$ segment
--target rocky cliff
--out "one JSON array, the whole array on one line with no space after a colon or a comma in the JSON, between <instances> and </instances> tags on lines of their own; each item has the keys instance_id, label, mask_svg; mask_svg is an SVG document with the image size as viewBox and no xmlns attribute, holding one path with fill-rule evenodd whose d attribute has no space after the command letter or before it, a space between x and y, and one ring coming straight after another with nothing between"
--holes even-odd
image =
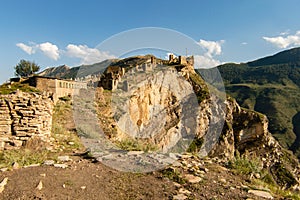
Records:
<instances>
[{"instance_id":1,"label":"rocky cliff","mask_svg":"<svg viewBox=\"0 0 300 200\"><path fill-rule=\"evenodd\" d=\"M98 110L101 127L104 127L104 133L113 141L117 141L122 144L129 139L141 141L145 144L152 144L163 153L172 152L181 152L187 150L197 151L200 156L218 157L226 161L234 159L236 154L252 159L259 159L262 163L262 167L268 171L279 185L289 187L298 184L299 167L298 162L293 155L283 148L279 144L272 136L268 130L268 120L266 116L257 112L241 108L233 98L229 97L223 99L209 89L202 78L189 66L174 66L163 72L145 74L143 79L137 80L137 75L133 78L136 82L129 83L129 91L125 92L120 89L123 87L121 82L118 91L111 93L102 90L98 91ZM129 147L125 145L121 146L132 150L140 148L144 150L143 147ZM127 85L130 79L125 77Z\"/></svg>"},{"instance_id":2,"label":"rocky cliff","mask_svg":"<svg viewBox=\"0 0 300 200\"><path fill-rule=\"evenodd\" d=\"M154 73L150 73L134 83L131 82L133 76L123 77L130 83L129 91L124 91L120 90L113 93L112 100L112 106L116 122L119 128L120 132L130 134L129 136L136 139L146 140L155 145L164 152L166 152L173 148L185 148L183 142L185 140L187 141L192 139L196 130L196 118L197 111L194 112L197 107L197 99L192 87L184 78L176 73L176 70L169 69ZM182 145L177 146L178 142Z\"/></svg>"}]
</instances>

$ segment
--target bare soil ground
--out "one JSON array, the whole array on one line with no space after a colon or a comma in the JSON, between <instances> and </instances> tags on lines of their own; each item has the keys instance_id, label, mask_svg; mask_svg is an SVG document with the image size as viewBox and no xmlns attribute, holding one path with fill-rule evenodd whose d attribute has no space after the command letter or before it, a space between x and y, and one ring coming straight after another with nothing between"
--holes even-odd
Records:
<instances>
[{"instance_id":1,"label":"bare soil ground","mask_svg":"<svg viewBox=\"0 0 300 200\"><path fill-rule=\"evenodd\" d=\"M218 164L212 163L204 164L208 171L203 175L203 180L197 183L191 183L187 181L179 184L169 178L165 177L164 173L159 172L147 173L149 174L119 172L104 165L99 162L95 163L89 160L78 157L73 157L73 161L68 162L69 167L65 169L48 166L40 166L17 169L0 173L0 182L7 176L8 182L4 190L0 195L0 199L10 200L15 199L20 199L24 200L31 199L93 199L97 200L126 199L180 199L180 194L184 194L186 199L260 199L250 194L242 186L247 184L248 179L235 175ZM182 170L179 176L190 173L188 171ZM36 188L42 181L42 188Z\"/></svg>"}]
</instances>

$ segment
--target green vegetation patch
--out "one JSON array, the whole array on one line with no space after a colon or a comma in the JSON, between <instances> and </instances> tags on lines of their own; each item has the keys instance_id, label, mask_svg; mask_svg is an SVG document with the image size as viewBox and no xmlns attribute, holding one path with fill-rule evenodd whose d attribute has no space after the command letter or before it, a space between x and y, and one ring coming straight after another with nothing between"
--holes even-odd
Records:
<instances>
[{"instance_id":1,"label":"green vegetation patch","mask_svg":"<svg viewBox=\"0 0 300 200\"><path fill-rule=\"evenodd\" d=\"M116 145L120 148L124 150L131 151L142 151L146 152L153 151L157 151L158 149L158 147L154 144L148 141L143 141L135 139L129 138L127 138L120 141L116 142Z\"/></svg>"},{"instance_id":2,"label":"green vegetation patch","mask_svg":"<svg viewBox=\"0 0 300 200\"><path fill-rule=\"evenodd\" d=\"M194 139L191 143L187 150L187 152L194 153L196 153L200 151L202 144L203 146L204 139L202 138L194 138Z\"/></svg>"},{"instance_id":3,"label":"green vegetation patch","mask_svg":"<svg viewBox=\"0 0 300 200\"><path fill-rule=\"evenodd\" d=\"M195 73L189 73L189 82L192 84L193 88L194 91L197 97L198 103L202 102L204 100L209 98L209 91L208 87L205 82L201 77L199 74Z\"/></svg>"},{"instance_id":4,"label":"green vegetation patch","mask_svg":"<svg viewBox=\"0 0 300 200\"><path fill-rule=\"evenodd\" d=\"M246 154L242 155L241 156L239 152L236 152L235 158L234 158L228 162L228 167L238 174L250 175L257 174L255 173L261 174L262 170L262 163L258 157L251 156L251 157Z\"/></svg>"},{"instance_id":5,"label":"green vegetation patch","mask_svg":"<svg viewBox=\"0 0 300 200\"><path fill-rule=\"evenodd\" d=\"M0 152L0 168L7 167L11 168L13 164L17 162L20 167L24 166L28 166L34 164L40 164L44 162L45 160L49 159L53 159L55 156L48 151L46 150L36 150L24 148L20 148L22 149L14 150L5 150Z\"/></svg>"},{"instance_id":6,"label":"green vegetation patch","mask_svg":"<svg viewBox=\"0 0 300 200\"><path fill-rule=\"evenodd\" d=\"M19 90L23 92L37 92L39 93L40 91L34 87L27 85L29 84L17 83L5 83L7 84L2 84L0 87L0 94L4 94L4 95L13 93L14 92L17 90Z\"/></svg>"},{"instance_id":7,"label":"green vegetation patch","mask_svg":"<svg viewBox=\"0 0 300 200\"><path fill-rule=\"evenodd\" d=\"M185 184L186 182L186 180L185 179L181 177L181 173L177 170L173 168L169 167L170 168L167 168L161 171L161 172L163 176L164 177L165 177L171 180L180 184Z\"/></svg>"},{"instance_id":8,"label":"green vegetation patch","mask_svg":"<svg viewBox=\"0 0 300 200\"><path fill-rule=\"evenodd\" d=\"M266 115L269 121L269 130L282 146L291 150L295 153L296 156L300 157L300 148L299 143L300 139L299 131L297 131L297 124L294 119L300 111L300 99L299 95L300 89L300 68L299 55L298 55L300 48L289 51L248 63L235 64L231 63L225 64L218 67L224 81L227 93L234 97L241 106L252 110L253 109Z\"/></svg>"},{"instance_id":9,"label":"green vegetation patch","mask_svg":"<svg viewBox=\"0 0 300 200\"><path fill-rule=\"evenodd\" d=\"M83 149L83 144L82 144L80 139L76 132L75 127L73 120L72 103L70 98L68 97L64 97L66 98L61 98L61 100L57 102L54 108L54 112L52 122L52 136L55 140L56 144L60 148L64 150L66 152L71 152L74 150L79 150Z\"/></svg>"}]
</instances>

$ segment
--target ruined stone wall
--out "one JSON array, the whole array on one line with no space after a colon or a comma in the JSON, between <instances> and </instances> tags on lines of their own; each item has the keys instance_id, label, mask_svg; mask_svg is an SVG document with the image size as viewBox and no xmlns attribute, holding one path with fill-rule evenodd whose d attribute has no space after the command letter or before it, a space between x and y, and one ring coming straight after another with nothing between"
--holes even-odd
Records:
<instances>
[{"instance_id":1,"label":"ruined stone wall","mask_svg":"<svg viewBox=\"0 0 300 200\"><path fill-rule=\"evenodd\" d=\"M41 91L45 91L50 92L54 94L56 91L56 80L54 79L49 79L36 77L35 80L35 82L33 86L34 86Z\"/></svg>"},{"instance_id":2,"label":"ruined stone wall","mask_svg":"<svg viewBox=\"0 0 300 200\"><path fill-rule=\"evenodd\" d=\"M53 99L55 104L56 103L60 97L76 95L78 95L81 88L87 88L87 83L85 82L78 82L70 80L62 80L54 78L48 77L33 76L27 81L31 86L35 87L41 91L43 91L48 92L53 94Z\"/></svg>"},{"instance_id":3,"label":"ruined stone wall","mask_svg":"<svg viewBox=\"0 0 300 200\"><path fill-rule=\"evenodd\" d=\"M54 103L47 94L42 95L34 93L25 93L18 91L14 94L4 95L0 95L0 150L6 149L10 149L19 148L22 146L26 145L27 142L32 139L38 139L47 143L49 142L51 136L52 116Z\"/></svg>"}]
</instances>

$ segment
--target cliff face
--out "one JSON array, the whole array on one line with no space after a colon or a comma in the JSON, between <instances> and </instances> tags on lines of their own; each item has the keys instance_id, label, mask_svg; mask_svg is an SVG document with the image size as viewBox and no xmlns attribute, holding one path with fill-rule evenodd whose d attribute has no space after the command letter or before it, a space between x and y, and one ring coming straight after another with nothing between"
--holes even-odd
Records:
<instances>
[{"instance_id":1,"label":"cliff face","mask_svg":"<svg viewBox=\"0 0 300 200\"><path fill-rule=\"evenodd\" d=\"M246 155L250 158L257 158L261 160L264 168L270 172L276 182L283 186L291 186L298 183L297 177L299 173L298 161L274 139L268 130L268 121L266 116L257 112L241 108L233 98L229 97L223 100L214 94L209 94L208 88L200 77L190 68L183 67L181 68L171 68L165 71L146 75L144 79L129 84L129 91L125 92L121 90L112 93L111 100L111 111L104 111L103 108L107 109L108 102L102 90L99 96L99 100L103 106L99 111L101 118L100 123L105 122L101 127L115 127L115 133L109 136L112 140L121 141L129 137L130 138L141 140L154 145L164 153L171 152L183 152L188 149L194 139L201 141L197 148L200 156L218 157L226 161L232 160L237 152L241 155ZM130 81L129 77L126 81Z\"/></svg>"},{"instance_id":2,"label":"cliff face","mask_svg":"<svg viewBox=\"0 0 300 200\"><path fill-rule=\"evenodd\" d=\"M250 159L258 159L263 163L261 167L269 173L277 184L283 187L290 187L298 184L300 179L298 179L300 172L299 163L295 156L282 147L280 145L274 138L268 129L268 120L266 116L260 113L242 108L237 103L234 99L228 97L226 101L226 107L227 111L224 126L218 142L209 153L209 156L214 157L218 157L226 160L230 160L234 159L236 153L242 156L246 156Z\"/></svg>"},{"instance_id":3,"label":"cliff face","mask_svg":"<svg viewBox=\"0 0 300 200\"><path fill-rule=\"evenodd\" d=\"M129 91L124 92L120 90L113 93L112 100L112 108L114 108L115 118L117 124L119 128L119 139L124 134L129 133L132 138L144 140L155 145L164 152L174 149L186 148L184 140L190 141L194 136L192 135L196 132L197 106L197 99L192 87L183 77L178 75L175 69L170 69L149 74L148 74L135 84L129 82ZM132 77L128 78L124 77L124 79L131 80Z\"/></svg>"},{"instance_id":4,"label":"cliff face","mask_svg":"<svg viewBox=\"0 0 300 200\"><path fill-rule=\"evenodd\" d=\"M268 130L268 121L265 115L249 110L240 107L234 99L228 97L226 101L226 109L227 111L223 130L219 141L217 146L213 150L209 155L216 155L220 157L228 158L232 158L234 156L234 152L237 150L241 153L249 152L253 152L266 156L266 152L270 151L273 154L279 156L281 148L277 141L271 135Z\"/></svg>"}]
</instances>

